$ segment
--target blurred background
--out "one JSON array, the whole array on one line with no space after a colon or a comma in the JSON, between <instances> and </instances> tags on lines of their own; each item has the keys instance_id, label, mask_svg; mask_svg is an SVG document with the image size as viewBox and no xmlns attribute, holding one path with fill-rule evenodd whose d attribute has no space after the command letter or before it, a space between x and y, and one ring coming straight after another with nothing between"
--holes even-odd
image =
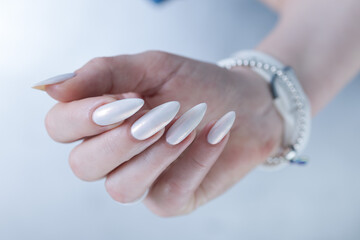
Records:
<instances>
[{"instance_id":1,"label":"blurred background","mask_svg":"<svg viewBox=\"0 0 360 240\"><path fill-rule=\"evenodd\" d=\"M230 239L360 239L360 158L358 153L360 130L360 82L358 77L314 119L312 138L306 154L312 157L307 167L292 167L273 173L254 171L225 194L187 216L166 219L155 216L142 205L122 206L113 201L106 193L102 182L86 183L79 180L72 174L67 161L68 154L73 144L64 145L53 142L47 135L43 124L45 115L55 102L42 92L29 88L33 83L55 75L73 71L94 57L140 52L151 49L163 50L214 63L240 49L252 48L269 32L276 22L276 15L260 3L250 0L174 0L157 5L147 0L64 0L60 1L38 0L0 0L0 215L0 239L173 239Z\"/></svg>"}]
</instances>

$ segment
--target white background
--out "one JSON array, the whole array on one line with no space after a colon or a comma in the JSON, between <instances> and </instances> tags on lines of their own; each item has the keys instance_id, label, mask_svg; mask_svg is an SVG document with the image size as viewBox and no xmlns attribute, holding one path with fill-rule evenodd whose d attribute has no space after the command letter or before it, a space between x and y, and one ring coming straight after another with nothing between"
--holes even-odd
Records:
<instances>
[{"instance_id":1,"label":"white background","mask_svg":"<svg viewBox=\"0 0 360 240\"><path fill-rule=\"evenodd\" d=\"M258 3L250 0L176 0L158 7L145 0L63 0L59 1L41 0L0 0L0 215L0 239L182 239L360 239L360 159L359 155L360 117L359 101L360 79L355 80L322 112L314 120L313 133L307 153L312 158L308 167L292 167L276 173L253 172L224 195L187 216L166 219L155 216L143 206L124 207L111 200L103 188L103 182L85 183L75 178L68 166L67 157L72 145L62 145L54 142L47 136L43 122L46 112L55 103L46 94L30 89L31 83L59 74L73 71L93 57L138 52L151 49L160 49L206 61L214 62L240 49L253 47L269 32L276 21L276 15Z\"/></svg>"}]
</instances>

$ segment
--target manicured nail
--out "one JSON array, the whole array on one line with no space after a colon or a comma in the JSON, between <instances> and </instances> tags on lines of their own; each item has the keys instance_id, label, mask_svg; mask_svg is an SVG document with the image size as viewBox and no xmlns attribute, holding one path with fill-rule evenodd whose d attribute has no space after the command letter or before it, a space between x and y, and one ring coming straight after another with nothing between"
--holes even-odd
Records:
<instances>
[{"instance_id":1,"label":"manicured nail","mask_svg":"<svg viewBox=\"0 0 360 240\"><path fill-rule=\"evenodd\" d=\"M207 104L205 103L201 103L192 108L186 112L171 126L167 132L166 136L166 140L169 144L174 145L178 144L179 143L183 140L197 127L203 118L207 109Z\"/></svg>"},{"instance_id":2,"label":"manicured nail","mask_svg":"<svg viewBox=\"0 0 360 240\"><path fill-rule=\"evenodd\" d=\"M171 101L156 107L148 112L134 123L131 128L131 132L134 138L140 140L144 140L152 136L162 129L171 122L171 120L175 117L178 112L180 108L180 103L176 101Z\"/></svg>"},{"instance_id":3,"label":"manicured nail","mask_svg":"<svg viewBox=\"0 0 360 240\"><path fill-rule=\"evenodd\" d=\"M216 122L214 126L211 129L207 137L208 142L213 145L219 143L226 135L229 132L235 121L236 115L234 111L231 111L226 114Z\"/></svg>"},{"instance_id":4,"label":"manicured nail","mask_svg":"<svg viewBox=\"0 0 360 240\"><path fill-rule=\"evenodd\" d=\"M100 126L104 126L114 124L122 121L130 117L136 113L144 105L144 101L139 98L127 98L129 99L124 99L109 103L98 108L94 112L92 116L93 121Z\"/></svg>"},{"instance_id":5,"label":"manicured nail","mask_svg":"<svg viewBox=\"0 0 360 240\"><path fill-rule=\"evenodd\" d=\"M63 82L69 79L74 77L75 75L75 73L68 73L60 75L44 80L39 82L33 85L32 88L40 90L45 90L45 86L53 84L55 84Z\"/></svg>"}]
</instances>

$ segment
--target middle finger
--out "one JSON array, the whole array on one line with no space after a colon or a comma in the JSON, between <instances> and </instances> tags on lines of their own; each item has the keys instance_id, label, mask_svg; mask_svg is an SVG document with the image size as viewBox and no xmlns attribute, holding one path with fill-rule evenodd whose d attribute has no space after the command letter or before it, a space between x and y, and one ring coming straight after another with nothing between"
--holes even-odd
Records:
<instances>
[{"instance_id":1,"label":"middle finger","mask_svg":"<svg viewBox=\"0 0 360 240\"><path fill-rule=\"evenodd\" d=\"M102 178L115 168L144 150L159 139L164 132L165 126L170 123L172 119L176 116L180 106L179 102L168 102L156 107L148 112L143 116L144 112L135 115L116 128L101 134L85 140L81 144L74 148L70 155L69 160L72 169L79 178L90 181Z\"/></svg>"}]
</instances>

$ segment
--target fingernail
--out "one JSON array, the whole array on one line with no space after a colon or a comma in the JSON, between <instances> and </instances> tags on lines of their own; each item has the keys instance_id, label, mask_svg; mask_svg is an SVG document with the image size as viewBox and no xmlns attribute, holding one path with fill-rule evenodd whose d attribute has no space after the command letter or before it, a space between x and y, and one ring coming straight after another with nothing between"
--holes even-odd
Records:
<instances>
[{"instance_id":1,"label":"fingernail","mask_svg":"<svg viewBox=\"0 0 360 240\"><path fill-rule=\"evenodd\" d=\"M132 125L131 130L133 137L139 140L144 140L154 135L168 124L170 123L172 119L176 116L180 108L180 103L176 101L171 101L156 107L147 113L139 119Z\"/></svg>"},{"instance_id":2,"label":"fingernail","mask_svg":"<svg viewBox=\"0 0 360 240\"><path fill-rule=\"evenodd\" d=\"M93 121L98 125L103 126L109 125L120 122L130 117L140 110L144 103L143 99L137 98L127 98L129 99L124 99L109 103L98 108L94 112L92 116Z\"/></svg>"},{"instance_id":3,"label":"fingernail","mask_svg":"<svg viewBox=\"0 0 360 240\"><path fill-rule=\"evenodd\" d=\"M169 144L174 145L178 144L179 143L183 140L197 127L203 118L207 109L207 104L205 103L201 103L192 108L183 114L170 128L167 132L166 136L166 140Z\"/></svg>"},{"instance_id":4,"label":"fingernail","mask_svg":"<svg viewBox=\"0 0 360 240\"><path fill-rule=\"evenodd\" d=\"M211 129L207 137L207 139L209 143L214 145L220 142L226 135L229 132L235 121L236 115L234 111L231 111L226 114L216 122L214 126Z\"/></svg>"},{"instance_id":5,"label":"fingernail","mask_svg":"<svg viewBox=\"0 0 360 240\"><path fill-rule=\"evenodd\" d=\"M66 81L67 80L74 77L75 75L75 73L68 73L60 75L44 80L34 84L32 87L32 88L40 90L45 90L45 86L53 84L55 84Z\"/></svg>"}]
</instances>

